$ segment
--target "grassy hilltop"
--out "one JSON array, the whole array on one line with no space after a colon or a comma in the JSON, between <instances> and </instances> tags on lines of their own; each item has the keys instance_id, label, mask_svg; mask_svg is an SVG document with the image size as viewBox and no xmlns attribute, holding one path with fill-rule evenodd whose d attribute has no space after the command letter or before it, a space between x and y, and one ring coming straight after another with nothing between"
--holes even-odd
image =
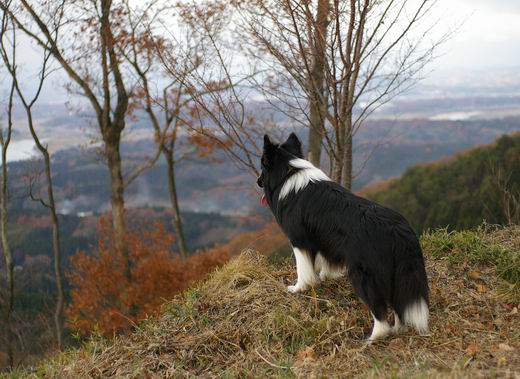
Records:
<instances>
[{"instance_id":1,"label":"grassy hilltop","mask_svg":"<svg viewBox=\"0 0 520 379\"><path fill-rule=\"evenodd\" d=\"M368 311L356 297L346 280L330 281L307 293L296 295L287 293L286 285L295 280L294 263L289 259L278 256L267 257L252 251L246 251L203 281L166 304L161 317L149 320L137 326L133 334L109 340L94 338L79 349L57 355L31 371L13 373L12 377L104 378L109 377L329 377L513 377L520 372L520 316L518 309L520 298L520 226L501 229L483 226L473 231L451 232L440 230L422 235L421 239L426 258L431 290L431 337L422 337L411 331L368 346L364 343L373 323Z\"/></svg>"}]
</instances>

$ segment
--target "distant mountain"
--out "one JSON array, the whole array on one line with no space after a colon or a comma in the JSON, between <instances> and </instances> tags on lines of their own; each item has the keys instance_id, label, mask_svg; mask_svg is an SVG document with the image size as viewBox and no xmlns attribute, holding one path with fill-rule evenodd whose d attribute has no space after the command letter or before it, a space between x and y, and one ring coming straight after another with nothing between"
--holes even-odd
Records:
<instances>
[{"instance_id":1,"label":"distant mountain","mask_svg":"<svg viewBox=\"0 0 520 379\"><path fill-rule=\"evenodd\" d=\"M507 117L498 119L452 120L433 120L421 119L399 120L380 120L368 122L355 137L354 171L356 175L354 182L354 190L358 190L372 183L403 174L405 170L419 163L433 162L453 155L461 151L483 144L489 144L501 136L520 131L520 117Z\"/></svg>"},{"instance_id":2,"label":"distant mountain","mask_svg":"<svg viewBox=\"0 0 520 379\"><path fill-rule=\"evenodd\" d=\"M430 164L416 166L407 170L401 178L389 180L365 189L362 194L379 203L400 211L411 223L418 232L437 227L447 227L451 229L464 229L478 226L483 220L493 224L507 224L510 218L517 222L520 220L520 133L509 136L503 136L490 146L483 146L466 151L451 158Z\"/></svg>"},{"instance_id":3,"label":"distant mountain","mask_svg":"<svg viewBox=\"0 0 520 379\"><path fill-rule=\"evenodd\" d=\"M421 162L430 162L450 156L460 151L482 144L490 143L502 135L520 131L520 117L510 117L493 120L461 120L457 121L416 119L404 120L375 120L367 122L355 136L354 167L354 190L358 190L372 183L400 175L408 168ZM181 207L184 211L205 213L210 212L245 215L259 212L258 191L253 174L237 167L222 151L214 156L212 161L196 158L182 160L177 166L177 183ZM80 215L91 212L98 213L109 210L109 179L105 165L94 149L69 148L57 151L53 156L54 183L56 188L59 211L65 215ZM126 203L129 208L142 207L170 207L165 163L161 158L155 167L146 172L126 189ZM10 163L13 196L12 201L16 212L35 211L40 205L27 200L27 173L36 171L34 162L20 161ZM142 139L135 141L126 141L122 148L125 173L154 154L154 144L150 140ZM305 142L307 130L296 130ZM323 161L324 168L327 172L327 162Z\"/></svg>"}]
</instances>

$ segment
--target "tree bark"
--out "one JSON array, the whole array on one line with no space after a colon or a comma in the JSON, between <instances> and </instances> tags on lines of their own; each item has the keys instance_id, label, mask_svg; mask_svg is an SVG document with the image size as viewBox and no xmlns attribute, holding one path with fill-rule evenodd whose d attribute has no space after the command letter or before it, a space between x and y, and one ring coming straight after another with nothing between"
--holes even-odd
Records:
<instances>
[{"instance_id":1,"label":"tree bark","mask_svg":"<svg viewBox=\"0 0 520 379\"><path fill-rule=\"evenodd\" d=\"M64 307L64 291L63 282L62 259L61 249L60 230L59 222L57 214L53 188L50 157L46 148L42 153L44 157L45 167L45 172L47 183L47 191L52 223L52 234L54 261L55 278L57 294L57 300L54 317L58 349L63 350Z\"/></svg>"},{"instance_id":2,"label":"tree bark","mask_svg":"<svg viewBox=\"0 0 520 379\"><path fill-rule=\"evenodd\" d=\"M62 261L59 220L58 219L54 194L50 156L47 147L42 144L35 130L33 120L31 108L34 102L27 104L19 87L17 85L17 91L25 107L29 129L36 146L42 155L44 160L44 168L47 185L47 202L41 199L40 201L49 211L51 215L52 229L52 237L55 279L56 283L57 299L54 317L56 332L57 345L59 350L63 350L64 306L64 291L63 282Z\"/></svg>"},{"instance_id":3,"label":"tree bark","mask_svg":"<svg viewBox=\"0 0 520 379\"><path fill-rule=\"evenodd\" d=\"M115 140L111 139L105 139L105 156L106 154L110 178L111 202L112 218L115 248L122 251L127 261L127 274L129 271L129 266L128 253L125 247L124 238L125 234L124 203L124 185L122 172L122 168L119 139Z\"/></svg>"},{"instance_id":4,"label":"tree bark","mask_svg":"<svg viewBox=\"0 0 520 379\"><path fill-rule=\"evenodd\" d=\"M10 248L8 236L8 178L7 155L8 148L11 140L13 123L12 117L13 113L13 103L15 88L14 77L11 84L7 109L7 134L4 139L3 130L0 130L0 134L2 165L1 196L0 203L0 229L2 248L4 256L6 268L6 281L7 293L5 318L6 328L6 338L7 368L14 368L13 334L11 322L14 305L14 262ZM2 33L1 39L3 37L5 24L3 19L1 27Z\"/></svg>"},{"instance_id":5,"label":"tree bark","mask_svg":"<svg viewBox=\"0 0 520 379\"><path fill-rule=\"evenodd\" d=\"M341 183L343 187L350 191L351 191L352 187L353 160L353 141L352 124L351 119L347 121L345 137L342 160L342 164Z\"/></svg>"},{"instance_id":6,"label":"tree bark","mask_svg":"<svg viewBox=\"0 0 520 379\"><path fill-rule=\"evenodd\" d=\"M12 325L11 325L14 302L14 263L8 239L8 212L7 208L8 198L8 190L7 186L8 180L8 173L6 161L7 157L7 146L4 142L2 146L2 186L1 209L1 233L2 247L4 255L6 268L7 294L5 313L6 333L7 364L8 368L13 368L14 362L14 356L12 344L13 340L12 335Z\"/></svg>"},{"instance_id":7,"label":"tree bark","mask_svg":"<svg viewBox=\"0 0 520 379\"><path fill-rule=\"evenodd\" d=\"M314 37L313 62L311 70L309 74L309 90L310 94L309 99L309 150L308 157L309 161L317 167L320 167L322 142L325 122L326 105L324 93L326 49L326 43L325 39L327 34L328 20L328 16L330 9L329 0L319 0L318 4L315 33Z\"/></svg>"},{"instance_id":8,"label":"tree bark","mask_svg":"<svg viewBox=\"0 0 520 379\"><path fill-rule=\"evenodd\" d=\"M177 244L181 257L184 258L187 256L188 249L186 244L179 204L178 199L176 184L175 173L175 163L173 157L173 150L163 149L163 153L166 159L167 163L168 178L169 192L170 198L173 214L173 218L172 220L175 231L177 238Z\"/></svg>"},{"instance_id":9,"label":"tree bark","mask_svg":"<svg viewBox=\"0 0 520 379\"><path fill-rule=\"evenodd\" d=\"M343 164L343 155L339 149L338 150L337 154L342 156L335 159L334 160L334 166L333 175L332 179L336 182L340 184L341 184L342 180Z\"/></svg>"}]
</instances>

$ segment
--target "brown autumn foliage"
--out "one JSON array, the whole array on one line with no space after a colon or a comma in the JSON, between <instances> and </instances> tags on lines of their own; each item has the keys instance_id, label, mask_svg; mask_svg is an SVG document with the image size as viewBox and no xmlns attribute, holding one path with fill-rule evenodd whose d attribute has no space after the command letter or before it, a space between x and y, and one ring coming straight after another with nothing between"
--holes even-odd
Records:
<instances>
[{"instance_id":1,"label":"brown autumn foliage","mask_svg":"<svg viewBox=\"0 0 520 379\"><path fill-rule=\"evenodd\" d=\"M71 302L66 311L69 327L84 335L96 330L105 335L123 332L148 316L156 314L163 302L189 286L193 281L203 278L208 272L229 260L229 255L224 249L216 249L194 255L184 260L172 253L174 238L167 232L162 224L156 223L150 230L139 232L127 232L125 240L130 260L130 276L126 275L123 254L116 249L111 238L111 223L103 218L99 225L99 239L98 248L95 255L80 251L71 258L71 270L66 274L72 287Z\"/></svg>"},{"instance_id":2,"label":"brown autumn foliage","mask_svg":"<svg viewBox=\"0 0 520 379\"><path fill-rule=\"evenodd\" d=\"M124 257L115 247L111 239L111 222L106 219L101 219L98 226L99 239L97 251L93 255L80 251L71 258L71 268L67 275L72 288L71 293L71 301L66 311L68 326L85 336L95 331L108 336L131 329L137 322L159 312L162 304L190 286L195 281L202 279L211 271L227 262L231 257L237 255L244 249L253 248L268 254L287 242L283 234L275 223L269 223L257 231L239 234L226 244L192 255L184 259L173 253L174 239L161 223L157 223L149 230L138 232L127 232L126 243L130 260L130 278L125 273Z\"/></svg>"}]
</instances>

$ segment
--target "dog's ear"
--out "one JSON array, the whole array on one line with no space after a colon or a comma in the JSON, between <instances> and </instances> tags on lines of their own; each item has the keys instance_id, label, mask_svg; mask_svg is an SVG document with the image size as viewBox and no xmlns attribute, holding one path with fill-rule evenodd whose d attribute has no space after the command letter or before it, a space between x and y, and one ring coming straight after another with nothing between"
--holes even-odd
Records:
<instances>
[{"instance_id":1,"label":"dog's ear","mask_svg":"<svg viewBox=\"0 0 520 379\"><path fill-rule=\"evenodd\" d=\"M265 134L264 137L264 142L262 158L262 164L267 167L270 166L269 162L270 162L277 148L277 145L273 144L267 134Z\"/></svg>"},{"instance_id":2,"label":"dog's ear","mask_svg":"<svg viewBox=\"0 0 520 379\"><path fill-rule=\"evenodd\" d=\"M264 147L263 145L264 152L272 152L276 147L276 145L272 143L268 135L266 133L264 136Z\"/></svg>"},{"instance_id":3,"label":"dog's ear","mask_svg":"<svg viewBox=\"0 0 520 379\"><path fill-rule=\"evenodd\" d=\"M286 140L282 146L283 149L291 153L300 158L303 158L302 145L299 139L295 133L291 133L287 140Z\"/></svg>"},{"instance_id":4,"label":"dog's ear","mask_svg":"<svg viewBox=\"0 0 520 379\"><path fill-rule=\"evenodd\" d=\"M264 148L269 147L273 145L268 135L266 133L264 136Z\"/></svg>"}]
</instances>

